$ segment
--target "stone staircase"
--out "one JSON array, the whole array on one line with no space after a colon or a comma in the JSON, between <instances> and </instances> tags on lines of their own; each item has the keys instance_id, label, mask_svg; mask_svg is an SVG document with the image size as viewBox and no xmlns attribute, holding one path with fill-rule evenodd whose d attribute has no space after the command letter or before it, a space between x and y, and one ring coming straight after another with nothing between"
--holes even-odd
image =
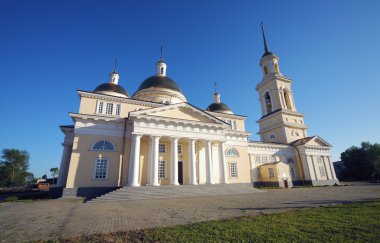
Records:
<instances>
[{"instance_id":1,"label":"stone staircase","mask_svg":"<svg viewBox=\"0 0 380 243\"><path fill-rule=\"evenodd\" d=\"M261 190L254 188L252 184L217 184L213 185L198 185L164 186L155 187L153 186L129 187L123 187L88 201L88 203L119 201L133 200L156 199L176 198L191 197L195 197L217 195L224 195L241 194L263 192Z\"/></svg>"}]
</instances>

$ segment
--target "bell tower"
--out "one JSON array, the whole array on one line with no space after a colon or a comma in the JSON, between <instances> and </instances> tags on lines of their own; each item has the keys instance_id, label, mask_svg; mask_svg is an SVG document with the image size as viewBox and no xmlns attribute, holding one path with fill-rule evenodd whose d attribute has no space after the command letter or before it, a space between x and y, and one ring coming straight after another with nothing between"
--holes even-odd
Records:
<instances>
[{"instance_id":1,"label":"bell tower","mask_svg":"<svg viewBox=\"0 0 380 243\"><path fill-rule=\"evenodd\" d=\"M263 142L270 142L287 144L291 142L307 136L307 127L304 123L304 115L297 112L291 87L292 83L292 80L282 75L279 66L279 59L277 55L269 51L265 35L263 24L261 24L262 35L264 44L264 53L260 61L260 67L262 68L263 76L261 81L257 84L256 89L259 93L262 112L262 116L258 121L260 128L259 134Z\"/></svg>"}]
</instances>

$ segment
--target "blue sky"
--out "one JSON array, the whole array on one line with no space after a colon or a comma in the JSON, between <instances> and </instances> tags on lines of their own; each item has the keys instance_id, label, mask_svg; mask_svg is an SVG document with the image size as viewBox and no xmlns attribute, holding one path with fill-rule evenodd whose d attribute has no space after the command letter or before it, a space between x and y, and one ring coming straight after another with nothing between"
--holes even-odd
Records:
<instances>
[{"instance_id":1,"label":"blue sky","mask_svg":"<svg viewBox=\"0 0 380 243\"><path fill-rule=\"evenodd\" d=\"M353 145L359 145L362 141L379 142L380 134L379 95L380 81L378 77L380 48L380 30L380 1L241 1L212 0L186 1L11 1L5 0L0 2L0 72L2 113L0 123L0 148L16 148L28 150L31 155L31 170L37 177L49 172L50 167L60 166L63 136L58 125L73 124L67 112L78 112L79 100L76 89L92 91L98 84L107 81L116 57L119 64L120 83L130 94L134 93L141 82L154 73L154 65L159 57L160 46L164 44L164 57L168 65L168 76L177 81L189 102L198 107L205 108L212 102L213 83L217 81L223 102L229 105L235 113L247 115L246 128L253 133L251 139L258 140L256 120L262 116L255 87L262 75L258 64L263 51L259 22L264 21L269 48L279 56L281 73L293 79L293 91L297 110L305 114L305 122L309 127L309 135L319 135L333 145L333 159L338 161L341 152Z\"/></svg>"}]
</instances>

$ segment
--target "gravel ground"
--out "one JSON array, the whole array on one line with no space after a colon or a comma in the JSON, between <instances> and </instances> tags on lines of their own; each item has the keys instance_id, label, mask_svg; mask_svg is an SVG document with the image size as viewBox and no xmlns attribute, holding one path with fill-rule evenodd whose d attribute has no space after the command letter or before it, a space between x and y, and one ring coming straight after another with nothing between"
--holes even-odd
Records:
<instances>
[{"instance_id":1,"label":"gravel ground","mask_svg":"<svg viewBox=\"0 0 380 243\"><path fill-rule=\"evenodd\" d=\"M273 213L296 209L308 208L341 203L349 203L355 201L372 200L380 198L380 184L356 183L348 186L281 189L268 190L264 193L255 193L232 195L215 196L169 199L143 200L116 202L83 203L79 200L55 200L0 203L0 242L14 242L66 238L84 235L162 227L242 216Z\"/></svg>"}]
</instances>

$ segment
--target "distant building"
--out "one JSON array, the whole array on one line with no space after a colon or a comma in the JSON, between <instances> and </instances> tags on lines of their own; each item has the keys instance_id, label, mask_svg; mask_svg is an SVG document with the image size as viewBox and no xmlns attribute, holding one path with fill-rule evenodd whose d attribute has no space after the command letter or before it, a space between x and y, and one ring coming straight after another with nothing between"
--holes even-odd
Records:
<instances>
[{"instance_id":1,"label":"distant building","mask_svg":"<svg viewBox=\"0 0 380 243\"><path fill-rule=\"evenodd\" d=\"M257 185L265 185L289 187L300 184L323 185L332 185L338 182L331 159L330 149L331 145L318 136L308 136L303 114L297 111L292 90L292 80L284 76L280 71L278 56L268 50L263 30L265 52L259 62L264 76L255 89L259 92L262 116L258 120L261 141L248 141L250 133L245 130L245 116L236 114L222 101L219 93L215 90L213 96L214 102L205 109L198 108L190 104L177 83L166 75L167 66L162 57L156 64L156 74L144 80L131 97L126 90L119 85L119 75L116 69L110 74L110 81L99 85L94 91L78 91L80 98L79 113L69 113L75 125L61 126L61 130L65 134L63 155L59 172L58 186L65 187L65 191L71 193L110 189L121 186L133 186L194 185L228 183L253 183Z\"/></svg>"}]
</instances>

